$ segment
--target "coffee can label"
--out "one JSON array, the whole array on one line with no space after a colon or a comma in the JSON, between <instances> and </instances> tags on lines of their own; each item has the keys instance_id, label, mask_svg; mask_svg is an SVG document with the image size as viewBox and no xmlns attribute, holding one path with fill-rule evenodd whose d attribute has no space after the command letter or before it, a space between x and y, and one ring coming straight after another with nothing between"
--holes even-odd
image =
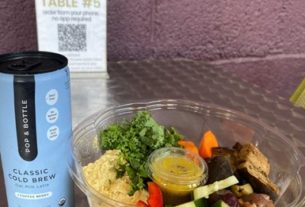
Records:
<instances>
[{"instance_id":1,"label":"coffee can label","mask_svg":"<svg viewBox=\"0 0 305 207\"><path fill-rule=\"evenodd\" d=\"M69 174L68 163L72 158L68 157L71 153L67 152L69 144L68 143L72 135L69 67L66 66L60 69L46 72L24 74L20 73L16 74L0 73L0 129L2 132L0 139L0 146L1 158L7 196L9 207L55 207L60 206L73 207L73 184Z\"/></svg>"}]
</instances>

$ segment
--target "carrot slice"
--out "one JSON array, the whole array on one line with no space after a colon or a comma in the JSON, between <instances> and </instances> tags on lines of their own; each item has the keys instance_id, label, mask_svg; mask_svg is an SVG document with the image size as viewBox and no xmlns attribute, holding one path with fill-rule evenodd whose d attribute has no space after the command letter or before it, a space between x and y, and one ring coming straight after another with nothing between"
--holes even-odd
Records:
<instances>
[{"instance_id":1,"label":"carrot slice","mask_svg":"<svg viewBox=\"0 0 305 207\"><path fill-rule=\"evenodd\" d=\"M210 131L208 131L204 133L200 143L199 151L199 155L205 159L208 158L212 157L212 148L220 146L218 144L218 143L217 139L213 132L209 130Z\"/></svg>"},{"instance_id":2,"label":"carrot slice","mask_svg":"<svg viewBox=\"0 0 305 207\"><path fill-rule=\"evenodd\" d=\"M180 140L178 141L178 145L179 145L184 148L184 149L189 151L193 153L198 155L199 153L199 151L197 147L194 143L194 142L187 140Z\"/></svg>"}]
</instances>

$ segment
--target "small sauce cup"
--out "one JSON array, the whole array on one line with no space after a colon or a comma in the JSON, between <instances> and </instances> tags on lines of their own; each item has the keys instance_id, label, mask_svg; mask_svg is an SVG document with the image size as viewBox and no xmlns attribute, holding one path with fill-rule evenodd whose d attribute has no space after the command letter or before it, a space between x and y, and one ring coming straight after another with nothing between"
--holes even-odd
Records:
<instances>
[{"instance_id":1,"label":"small sauce cup","mask_svg":"<svg viewBox=\"0 0 305 207\"><path fill-rule=\"evenodd\" d=\"M206 162L199 156L181 148L175 147L166 147L154 151L148 158L148 169L152 180L159 185L163 194L164 203L166 204L175 205L183 203L191 200L192 191L198 186L203 184L207 181L208 175L208 170Z\"/></svg>"}]
</instances>

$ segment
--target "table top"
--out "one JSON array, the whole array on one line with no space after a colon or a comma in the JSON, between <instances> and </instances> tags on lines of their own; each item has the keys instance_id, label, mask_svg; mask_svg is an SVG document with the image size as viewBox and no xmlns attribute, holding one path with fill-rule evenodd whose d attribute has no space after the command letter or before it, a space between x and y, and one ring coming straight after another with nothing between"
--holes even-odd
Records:
<instances>
[{"instance_id":1,"label":"table top","mask_svg":"<svg viewBox=\"0 0 305 207\"><path fill-rule=\"evenodd\" d=\"M305 152L305 143L303 140L305 132L305 110L300 108L294 107L288 100L273 94L256 85L252 85L236 76L234 73L207 64L203 62L180 60L174 60L170 61L141 61L117 62L108 64L109 78L98 74L94 76L71 79L72 102L73 126L76 126L82 119L95 112L108 106L140 100L147 99L173 98L190 100L216 104L237 110L262 120L268 123L273 127L281 131ZM87 207L88 205L84 194L76 188L76 207ZM0 176L0 206L6 207L2 170Z\"/></svg>"}]
</instances>

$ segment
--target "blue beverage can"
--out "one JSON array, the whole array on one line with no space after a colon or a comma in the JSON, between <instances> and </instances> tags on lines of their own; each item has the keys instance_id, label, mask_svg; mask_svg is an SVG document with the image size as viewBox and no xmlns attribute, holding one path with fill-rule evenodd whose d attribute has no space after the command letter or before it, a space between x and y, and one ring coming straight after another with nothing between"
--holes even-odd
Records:
<instances>
[{"instance_id":1,"label":"blue beverage can","mask_svg":"<svg viewBox=\"0 0 305 207\"><path fill-rule=\"evenodd\" d=\"M67 144L72 135L70 83L70 78L67 58L59 54L38 51L36 52L26 52L0 55L0 152L5 183L7 199L9 207L73 207L73 182L69 175L68 163L72 158L69 157L71 153L67 152Z\"/></svg>"}]
</instances>

